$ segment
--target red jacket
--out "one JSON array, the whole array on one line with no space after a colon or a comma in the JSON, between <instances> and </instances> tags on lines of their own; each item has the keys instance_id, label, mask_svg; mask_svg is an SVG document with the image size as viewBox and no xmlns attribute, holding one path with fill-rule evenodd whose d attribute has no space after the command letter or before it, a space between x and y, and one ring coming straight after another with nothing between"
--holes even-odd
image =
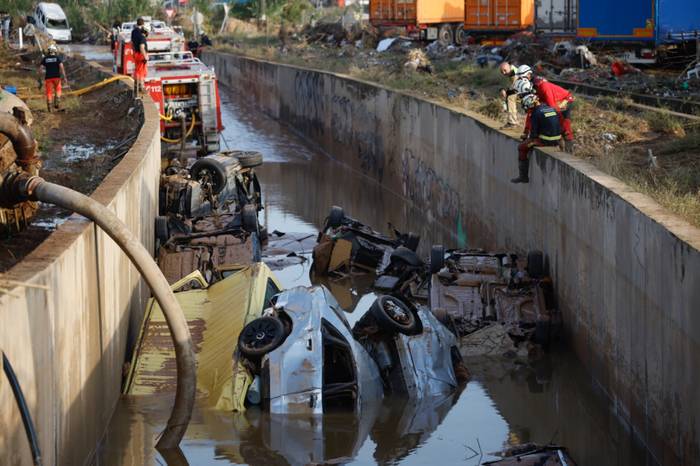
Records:
<instances>
[{"instance_id":1,"label":"red jacket","mask_svg":"<svg viewBox=\"0 0 700 466\"><path fill-rule=\"evenodd\" d=\"M550 82L544 78L540 77L535 77L533 80L533 85L540 101L541 102L545 103L558 111L561 110L561 104L565 102L573 102L573 97L569 91L557 85Z\"/></svg>"}]
</instances>

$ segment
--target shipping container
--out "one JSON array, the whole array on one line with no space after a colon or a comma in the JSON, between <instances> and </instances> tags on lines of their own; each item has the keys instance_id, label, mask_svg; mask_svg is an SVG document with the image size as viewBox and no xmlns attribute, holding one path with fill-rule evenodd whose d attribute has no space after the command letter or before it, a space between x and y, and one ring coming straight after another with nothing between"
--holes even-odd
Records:
<instances>
[{"instance_id":1,"label":"shipping container","mask_svg":"<svg viewBox=\"0 0 700 466\"><path fill-rule=\"evenodd\" d=\"M464 28L468 31L517 31L526 29L530 27L534 24L534 0L465 0L465 15Z\"/></svg>"},{"instance_id":2,"label":"shipping container","mask_svg":"<svg viewBox=\"0 0 700 466\"><path fill-rule=\"evenodd\" d=\"M569 34L573 35L576 33L577 21L577 0L536 0L535 4L536 14L536 28L538 32L549 34Z\"/></svg>"},{"instance_id":3,"label":"shipping container","mask_svg":"<svg viewBox=\"0 0 700 466\"><path fill-rule=\"evenodd\" d=\"M637 41L661 44L695 39L700 30L700 0L580 0L577 33L578 37L587 39L613 41Z\"/></svg>"},{"instance_id":4,"label":"shipping container","mask_svg":"<svg viewBox=\"0 0 700 466\"><path fill-rule=\"evenodd\" d=\"M464 18L464 0L370 0L370 22L375 26L380 28L397 27L405 28L408 34L418 35L421 39L433 40L438 39L444 43L451 43L456 40L459 44L464 35L459 33L462 29Z\"/></svg>"}]
</instances>

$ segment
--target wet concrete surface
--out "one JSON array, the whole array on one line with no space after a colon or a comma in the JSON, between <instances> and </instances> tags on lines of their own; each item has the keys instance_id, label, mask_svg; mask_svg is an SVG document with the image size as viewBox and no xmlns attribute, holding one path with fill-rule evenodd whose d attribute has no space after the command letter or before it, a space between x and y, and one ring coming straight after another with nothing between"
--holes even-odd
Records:
<instances>
[{"instance_id":1,"label":"wet concrete surface","mask_svg":"<svg viewBox=\"0 0 700 466\"><path fill-rule=\"evenodd\" d=\"M271 417L254 409L243 414L218 412L199 405L182 446L187 463L167 461L152 448L167 419L172 400L167 397L121 399L100 453L100 465L180 464L202 465L211 464L399 464L412 465L455 464L476 465L491 458L506 446L527 442L555 443L567 446L578 465L656 464L636 442L595 387L571 351L564 344L536 363L518 363L500 358L466 361L473 378L462 390L444 399L427 399L414 403L399 399L388 399L359 419L345 413L333 413L319 418ZM262 219L271 233L275 230L288 233L271 241L266 258L285 287L310 284L310 261L284 259L289 251L310 259L310 246L331 205L342 205L348 214L385 232L388 218L398 229L418 231L423 235L422 250L446 238L448 233L434 226L399 195L383 189L381 185L351 171L304 143L285 127L259 113L234 94L223 91L224 138L231 149L260 150L265 156L265 164L259 171L266 206ZM352 319L353 311L370 306L375 296L367 290L372 280L370 276L326 283Z\"/></svg>"}]
</instances>

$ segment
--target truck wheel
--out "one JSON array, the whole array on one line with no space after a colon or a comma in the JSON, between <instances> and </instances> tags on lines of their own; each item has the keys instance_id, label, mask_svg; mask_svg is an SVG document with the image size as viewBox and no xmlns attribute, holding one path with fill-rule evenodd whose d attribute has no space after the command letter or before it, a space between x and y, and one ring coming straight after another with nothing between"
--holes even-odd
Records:
<instances>
[{"instance_id":1,"label":"truck wheel","mask_svg":"<svg viewBox=\"0 0 700 466\"><path fill-rule=\"evenodd\" d=\"M526 269L529 276L534 279L542 279L545 275L545 271L544 256L543 252L538 250L534 250L529 252L527 256L527 265Z\"/></svg>"},{"instance_id":2,"label":"truck wheel","mask_svg":"<svg viewBox=\"0 0 700 466\"><path fill-rule=\"evenodd\" d=\"M438 41L441 45L446 46L452 45L454 41L453 31L450 25L444 24L439 28L438 35Z\"/></svg>"},{"instance_id":3,"label":"truck wheel","mask_svg":"<svg viewBox=\"0 0 700 466\"><path fill-rule=\"evenodd\" d=\"M241 222L243 230L250 233L259 233L259 227L258 222L257 211L254 205L250 204L247 204L243 206L241 214Z\"/></svg>"},{"instance_id":4,"label":"truck wheel","mask_svg":"<svg viewBox=\"0 0 700 466\"><path fill-rule=\"evenodd\" d=\"M253 168L259 166L263 164L263 156L260 152L252 151L248 151L244 152L242 151L235 154L238 159L240 163L242 168Z\"/></svg>"},{"instance_id":5,"label":"truck wheel","mask_svg":"<svg viewBox=\"0 0 700 466\"><path fill-rule=\"evenodd\" d=\"M455 41L456 44L461 46L463 45L467 45L469 41L469 33L465 30L463 26L457 26L455 29L454 33Z\"/></svg>"},{"instance_id":6,"label":"truck wheel","mask_svg":"<svg viewBox=\"0 0 700 466\"><path fill-rule=\"evenodd\" d=\"M445 250L444 246L440 245L435 245L431 247L430 260L430 273L433 274L438 273L445 265L445 260L444 258L445 254Z\"/></svg>"},{"instance_id":7,"label":"truck wheel","mask_svg":"<svg viewBox=\"0 0 700 466\"><path fill-rule=\"evenodd\" d=\"M227 184L227 178L225 170L220 164L215 161L205 157L199 159L195 162L190 170L190 174L193 179L201 183L209 181L211 182L214 194L218 194L223 191Z\"/></svg>"},{"instance_id":8,"label":"truck wheel","mask_svg":"<svg viewBox=\"0 0 700 466\"><path fill-rule=\"evenodd\" d=\"M403 262L410 266L417 267L422 265L422 261L420 259L414 251L404 246L399 246L392 252L390 256L390 260L392 263L399 262Z\"/></svg>"},{"instance_id":9,"label":"truck wheel","mask_svg":"<svg viewBox=\"0 0 700 466\"><path fill-rule=\"evenodd\" d=\"M370 310L380 327L389 332L397 332L408 335L413 334L417 328L417 317L406 305L399 300L391 296L382 295L378 297L376 301L371 306Z\"/></svg>"},{"instance_id":10,"label":"truck wheel","mask_svg":"<svg viewBox=\"0 0 700 466\"><path fill-rule=\"evenodd\" d=\"M271 316L265 316L256 319L247 324L242 330L238 340L238 347L241 354L248 358L257 359L279 347L283 342L285 334L284 324L279 318Z\"/></svg>"},{"instance_id":11,"label":"truck wheel","mask_svg":"<svg viewBox=\"0 0 700 466\"><path fill-rule=\"evenodd\" d=\"M344 212L342 208L337 206L332 206L330 212L328 216L328 224L331 228L335 228L340 227L345 217Z\"/></svg>"}]
</instances>

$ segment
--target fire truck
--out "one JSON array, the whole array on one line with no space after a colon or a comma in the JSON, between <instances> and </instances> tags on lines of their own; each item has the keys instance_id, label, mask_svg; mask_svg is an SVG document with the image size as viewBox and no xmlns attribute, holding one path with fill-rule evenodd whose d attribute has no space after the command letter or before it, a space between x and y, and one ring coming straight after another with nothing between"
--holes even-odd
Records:
<instances>
[{"instance_id":1,"label":"fire truck","mask_svg":"<svg viewBox=\"0 0 700 466\"><path fill-rule=\"evenodd\" d=\"M149 52L148 71L145 86L150 95L159 107L161 118L161 138L164 143L183 145L194 140L200 156L220 151L219 133L223 130L218 82L214 70L193 56L192 52L185 50L184 38L162 22L152 21L145 24L150 31L147 39ZM136 23L124 23L114 53L114 72L132 75L134 69L133 50L130 43L131 31Z\"/></svg>"}]
</instances>

